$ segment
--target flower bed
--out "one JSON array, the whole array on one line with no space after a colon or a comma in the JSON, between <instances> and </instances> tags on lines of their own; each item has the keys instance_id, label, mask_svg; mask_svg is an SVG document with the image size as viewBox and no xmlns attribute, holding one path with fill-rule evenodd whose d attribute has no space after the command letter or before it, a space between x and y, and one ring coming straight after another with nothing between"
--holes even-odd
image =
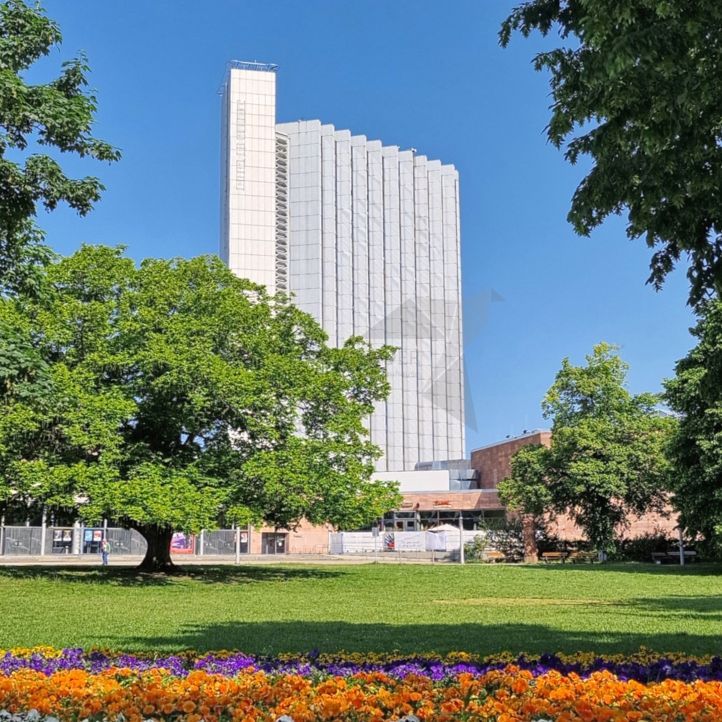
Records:
<instances>
[{"instance_id":1,"label":"flower bed","mask_svg":"<svg viewBox=\"0 0 722 722\"><path fill-rule=\"evenodd\" d=\"M131 654L92 649L87 651L78 648L60 649L38 647L0 650L0 674L7 675L23 669L30 669L49 674L60 671L83 670L96 673L115 668L126 668L137 672L162 668L172 675L182 677L194 670L229 676L252 670L275 674L351 676L360 672L380 672L396 678L414 674L438 680L464 673L479 675L511 665L538 675L553 671L567 675L573 673L583 677L599 671L609 671L623 681L632 680L647 683L668 679L684 681L722 681L722 657L692 657L681 655L663 655L643 650L631 655L600 656L587 653L512 656L508 654L486 657L466 653L409 656L385 654L340 653L336 654L288 654L271 657L224 651L201 654L190 652L162 656L147 653Z\"/></svg>"},{"instance_id":2,"label":"flower bed","mask_svg":"<svg viewBox=\"0 0 722 722\"><path fill-rule=\"evenodd\" d=\"M234 678L198 671L179 678L158 669L138 673L127 670L115 670L94 674L78 670L57 672L51 675L26 669L0 679L0 707L15 716L35 710L37 715L65 720L105 720L182 719L191 722L206 720L272 721L286 715L296 722L397 720L413 713L418 719L438 722L494 720L498 722L552 720L556 722L632 720L715 722L722 718L722 682L684 682L672 680L646 685L633 681L622 681L608 672L596 672L587 678L550 672L536 677L529 671L511 667L477 676L464 673L438 682L416 674L400 679L380 673L361 673L348 677L319 678L247 672Z\"/></svg>"},{"instance_id":3,"label":"flower bed","mask_svg":"<svg viewBox=\"0 0 722 722\"><path fill-rule=\"evenodd\" d=\"M592 671L597 658L580 655L546 660L583 666L586 672L550 670L538 658L535 669L512 664L491 669L505 660L485 661L461 654L445 658L427 657L410 659L315 656L255 660L249 656L226 653L199 656L188 654L159 658L66 650L14 650L3 655L0 686L0 719L26 720L54 718L63 722L112 720L134 722L145 720L272 722L281 718L295 722L379 722L414 718L438 722L538 722L545 719L555 722L713 722L722 719L722 681L709 679L668 679L643 683L635 679L623 679L609 670ZM667 660L681 670L684 664L710 669L720 661L678 659ZM642 653L626 664L656 663L661 659ZM621 658L607 662L621 665Z\"/></svg>"}]
</instances>

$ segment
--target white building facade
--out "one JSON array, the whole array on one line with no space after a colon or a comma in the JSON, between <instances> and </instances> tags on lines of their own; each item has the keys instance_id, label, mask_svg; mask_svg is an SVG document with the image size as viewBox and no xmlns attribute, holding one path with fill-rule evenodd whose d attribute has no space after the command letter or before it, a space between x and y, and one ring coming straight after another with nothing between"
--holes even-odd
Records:
<instances>
[{"instance_id":1,"label":"white building facade","mask_svg":"<svg viewBox=\"0 0 722 722\"><path fill-rule=\"evenodd\" d=\"M392 392L369 419L370 438L385 452L377 467L379 471L412 470L418 462L433 459L461 459L464 454L464 397L458 173L454 166L431 160L413 150L403 150L314 120L275 124L275 66L233 62L223 88L221 256L235 273L267 286L269 290L291 292L297 305L318 319L333 345L340 345L351 335L363 336L375 346L390 344L398 349L387 370Z\"/></svg>"}]
</instances>

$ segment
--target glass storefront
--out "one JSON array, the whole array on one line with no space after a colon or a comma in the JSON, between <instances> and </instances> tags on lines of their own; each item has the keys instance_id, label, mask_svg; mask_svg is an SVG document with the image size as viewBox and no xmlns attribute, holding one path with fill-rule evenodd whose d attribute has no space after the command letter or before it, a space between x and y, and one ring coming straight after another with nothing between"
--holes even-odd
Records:
<instances>
[{"instance_id":1,"label":"glass storefront","mask_svg":"<svg viewBox=\"0 0 722 722\"><path fill-rule=\"evenodd\" d=\"M463 517L463 528L470 531L504 523L507 513L503 510L465 510L461 511L444 508L424 511L396 511L385 514L382 527L387 531L423 531L440 525L447 524L458 527L460 513Z\"/></svg>"}]
</instances>

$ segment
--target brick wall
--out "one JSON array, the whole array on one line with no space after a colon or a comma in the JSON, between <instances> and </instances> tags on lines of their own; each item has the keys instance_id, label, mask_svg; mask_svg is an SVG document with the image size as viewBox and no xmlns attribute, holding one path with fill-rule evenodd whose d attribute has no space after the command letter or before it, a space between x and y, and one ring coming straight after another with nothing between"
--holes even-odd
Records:
<instances>
[{"instance_id":1,"label":"brick wall","mask_svg":"<svg viewBox=\"0 0 722 722\"><path fill-rule=\"evenodd\" d=\"M672 538L677 538L678 514L670 508L666 514L650 513L641 516L635 515L630 515L625 526L617 530L620 538L631 539L650 534L663 534ZM583 539L585 535L567 515L556 517L548 527L551 534L563 540L571 541Z\"/></svg>"},{"instance_id":2,"label":"brick wall","mask_svg":"<svg viewBox=\"0 0 722 722\"><path fill-rule=\"evenodd\" d=\"M511 472L511 460L514 453L524 446L530 444L541 444L549 447L551 443L551 431L537 431L474 450L471 454L471 466L479 472L481 489L495 489L500 481L509 476ZM639 516L633 515L627 520L628 524L618 532L622 538L633 538L647 534L660 532L672 536L676 536L677 514L670 509L665 515L652 513ZM552 534L564 540L577 540L583 538L583 533L567 515L558 517L550 523L549 529Z\"/></svg>"},{"instance_id":3,"label":"brick wall","mask_svg":"<svg viewBox=\"0 0 722 722\"><path fill-rule=\"evenodd\" d=\"M471 452L471 466L479 472L481 489L495 489L499 483L511 474L511 457L523 446L531 444L542 444L549 447L551 439L551 431L542 430L533 432L498 443L477 449Z\"/></svg>"},{"instance_id":4,"label":"brick wall","mask_svg":"<svg viewBox=\"0 0 722 722\"><path fill-rule=\"evenodd\" d=\"M262 554L262 533L277 533L286 535L286 553L301 554L324 554L328 552L328 535L332 528L326 525L314 526L303 520L296 530L285 530L266 527L251 530L250 547L249 551L253 554Z\"/></svg>"}]
</instances>

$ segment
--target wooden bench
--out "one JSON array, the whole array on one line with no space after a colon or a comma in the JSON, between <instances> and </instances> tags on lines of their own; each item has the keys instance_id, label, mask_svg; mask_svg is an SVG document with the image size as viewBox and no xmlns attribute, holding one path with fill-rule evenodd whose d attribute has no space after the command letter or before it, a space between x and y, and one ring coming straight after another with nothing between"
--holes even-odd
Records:
<instances>
[{"instance_id":1,"label":"wooden bench","mask_svg":"<svg viewBox=\"0 0 722 722\"><path fill-rule=\"evenodd\" d=\"M559 562L564 563L569 555L567 552L553 551L548 552L543 552L540 556L541 560L546 563L553 562Z\"/></svg>"},{"instance_id":2,"label":"wooden bench","mask_svg":"<svg viewBox=\"0 0 722 722\"><path fill-rule=\"evenodd\" d=\"M665 552L652 552L652 561L657 564L668 563L679 563L680 559L680 555L679 550L672 549ZM684 563L694 561L696 557L696 551L687 549L683 549Z\"/></svg>"},{"instance_id":3,"label":"wooden bench","mask_svg":"<svg viewBox=\"0 0 722 722\"><path fill-rule=\"evenodd\" d=\"M506 556L503 552L496 550L491 550L484 553L484 560L491 563L504 562L506 561Z\"/></svg>"},{"instance_id":4,"label":"wooden bench","mask_svg":"<svg viewBox=\"0 0 722 722\"><path fill-rule=\"evenodd\" d=\"M572 563L593 563L598 561L598 554L594 552L588 551L575 551L570 554L569 558Z\"/></svg>"}]
</instances>

